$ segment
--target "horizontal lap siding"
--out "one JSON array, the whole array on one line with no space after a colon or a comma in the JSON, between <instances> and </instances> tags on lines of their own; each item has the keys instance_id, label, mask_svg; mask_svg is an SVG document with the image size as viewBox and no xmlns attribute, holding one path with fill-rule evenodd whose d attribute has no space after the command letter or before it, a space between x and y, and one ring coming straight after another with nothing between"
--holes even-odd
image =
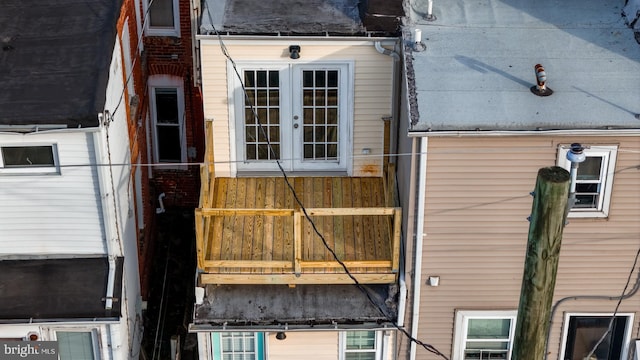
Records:
<instances>
[{"instance_id":1,"label":"horizontal lap siding","mask_svg":"<svg viewBox=\"0 0 640 360\"><path fill-rule=\"evenodd\" d=\"M310 360L334 360L338 358L339 349L338 348L338 343L339 332L327 331L325 332L286 332L286 339L281 341L275 338L276 333L270 333L268 337L268 355L266 358L271 359L288 360L297 360L301 359Z\"/></svg>"},{"instance_id":2,"label":"horizontal lap siding","mask_svg":"<svg viewBox=\"0 0 640 360\"><path fill-rule=\"evenodd\" d=\"M27 254L105 254L103 234L102 210L95 166L86 166L95 163L94 144L90 133L53 133L27 136L0 136L0 145L13 144L44 144L57 143L58 155L62 167L60 175L9 176L0 174L0 254L22 255ZM63 167L66 165L82 165L71 167Z\"/></svg>"},{"instance_id":3,"label":"horizontal lap siding","mask_svg":"<svg viewBox=\"0 0 640 360\"><path fill-rule=\"evenodd\" d=\"M340 44L332 45L321 45L291 40L302 47L301 58L295 62L301 64L317 61L354 61L354 100L352 105L354 116L352 129L353 137L352 148L348 150L348 156L353 156L353 176L382 176L382 159L384 134L382 117L391 116L393 69L392 58L378 53L371 42L365 45ZM216 164L216 175L221 176L228 176L232 173L228 162L233 159L234 139L230 141L229 112L227 61L221 53L218 42L203 42L201 46L204 110L206 119L214 119L214 151ZM264 63L289 61L285 45L258 45L254 43L249 45L227 44L228 53L236 61L264 61ZM367 156L362 156L362 151L366 147L372 152Z\"/></svg>"},{"instance_id":4,"label":"horizontal lap siding","mask_svg":"<svg viewBox=\"0 0 640 360\"><path fill-rule=\"evenodd\" d=\"M557 144L580 142L584 145L620 144L609 219L571 219L564 231L554 302L564 297L582 295L599 295L616 296L621 293L631 269L634 256L640 245L640 175L637 167L640 163L640 140L631 137L609 138L577 137L431 138L428 144L427 187L422 276L437 275L441 277L439 288L422 285L419 338L433 345L447 355L452 351L455 309L517 309L518 305L529 223L526 219L531 213L532 198L528 193L534 189L538 168L556 165ZM566 301L555 314L550 346L550 359L557 359L560 342L563 311L593 312L612 312L616 304L612 301L582 301ZM637 312L640 294L622 303L621 312ZM419 359L436 358L418 349ZM634 334L638 332L636 318ZM638 276L634 273L632 281Z\"/></svg>"}]
</instances>

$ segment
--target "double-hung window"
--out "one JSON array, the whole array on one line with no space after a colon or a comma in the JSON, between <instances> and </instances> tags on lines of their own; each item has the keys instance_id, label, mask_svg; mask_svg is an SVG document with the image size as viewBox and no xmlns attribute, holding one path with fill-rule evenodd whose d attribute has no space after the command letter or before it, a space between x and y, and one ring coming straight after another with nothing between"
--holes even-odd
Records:
<instances>
[{"instance_id":1,"label":"double-hung window","mask_svg":"<svg viewBox=\"0 0 640 360\"><path fill-rule=\"evenodd\" d=\"M340 360L381 360L381 332L364 330L362 331L358 331L346 331L341 333L341 355Z\"/></svg>"},{"instance_id":2,"label":"double-hung window","mask_svg":"<svg viewBox=\"0 0 640 360\"><path fill-rule=\"evenodd\" d=\"M594 145L583 150L586 157L585 161L578 164L576 184L576 201L568 216L571 217L607 217L609 212L617 151L617 146L606 145ZM559 147L557 164L569 171L571 167L571 162L566 158L567 153L570 149L570 145L563 145Z\"/></svg>"},{"instance_id":3,"label":"double-hung window","mask_svg":"<svg viewBox=\"0 0 640 360\"><path fill-rule=\"evenodd\" d=\"M560 359L567 360L584 360L591 354L588 360L598 360L602 359L611 360L616 360L627 359L626 352L629 347L632 319L632 315L628 314L619 314L612 320L612 316L605 315L583 314L572 314L570 313L565 315L565 319L562 351Z\"/></svg>"},{"instance_id":4,"label":"double-hung window","mask_svg":"<svg viewBox=\"0 0 640 360\"><path fill-rule=\"evenodd\" d=\"M153 121L153 125L154 153L156 161L162 163L180 163L186 161L186 148L185 144L186 140L184 130L184 100L182 79L168 76L153 76L149 79L151 99L151 114Z\"/></svg>"},{"instance_id":5,"label":"double-hung window","mask_svg":"<svg viewBox=\"0 0 640 360\"><path fill-rule=\"evenodd\" d=\"M147 30L147 34L153 36L173 36L178 37L180 36L179 15L179 0L148 0L144 1L145 7Z\"/></svg>"},{"instance_id":6,"label":"double-hung window","mask_svg":"<svg viewBox=\"0 0 640 360\"><path fill-rule=\"evenodd\" d=\"M39 144L37 145L4 145L0 146L0 174L55 174L59 173L59 168L57 154L57 149L56 145L50 144Z\"/></svg>"},{"instance_id":7,"label":"double-hung window","mask_svg":"<svg viewBox=\"0 0 640 360\"><path fill-rule=\"evenodd\" d=\"M516 320L516 311L465 311L461 310L456 312L456 319L454 353L453 360L461 360L510 359L513 343Z\"/></svg>"},{"instance_id":8,"label":"double-hung window","mask_svg":"<svg viewBox=\"0 0 640 360\"><path fill-rule=\"evenodd\" d=\"M212 333L212 354L214 360L264 360L264 334L256 332L224 332L222 333Z\"/></svg>"}]
</instances>

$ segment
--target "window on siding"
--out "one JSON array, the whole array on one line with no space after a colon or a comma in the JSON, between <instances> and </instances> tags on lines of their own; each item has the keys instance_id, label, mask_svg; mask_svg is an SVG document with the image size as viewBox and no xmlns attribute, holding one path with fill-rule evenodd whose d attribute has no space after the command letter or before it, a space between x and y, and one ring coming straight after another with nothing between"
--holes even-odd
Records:
<instances>
[{"instance_id":1,"label":"window on siding","mask_svg":"<svg viewBox=\"0 0 640 360\"><path fill-rule=\"evenodd\" d=\"M263 350L264 338L263 333L245 332L228 332L224 333L212 333L212 351L214 360L264 360Z\"/></svg>"},{"instance_id":2,"label":"window on siding","mask_svg":"<svg viewBox=\"0 0 640 360\"><path fill-rule=\"evenodd\" d=\"M589 354L607 331L611 320L611 316L572 315L568 314L565 320L566 331L563 339L564 343L563 359L568 360L581 360L586 359ZM594 360L602 359L615 360L626 359L623 353L628 346L629 341L628 328L630 321L628 316L616 316L612 324L611 330L597 347L589 359Z\"/></svg>"},{"instance_id":3,"label":"window on siding","mask_svg":"<svg viewBox=\"0 0 640 360\"><path fill-rule=\"evenodd\" d=\"M147 0L146 4L146 8L148 12L148 24L147 31L148 35L167 36L180 36L179 29L179 5L178 0Z\"/></svg>"},{"instance_id":4,"label":"window on siding","mask_svg":"<svg viewBox=\"0 0 640 360\"><path fill-rule=\"evenodd\" d=\"M150 77L151 109L151 113L153 124L153 138L154 156L156 161L162 163L180 163L186 161L186 152L184 128L184 101L182 83L182 79L166 76Z\"/></svg>"},{"instance_id":5,"label":"window on siding","mask_svg":"<svg viewBox=\"0 0 640 360\"><path fill-rule=\"evenodd\" d=\"M342 355L341 360L379 360L381 356L379 335L374 331L347 331L342 333Z\"/></svg>"},{"instance_id":6,"label":"window on siding","mask_svg":"<svg viewBox=\"0 0 640 360\"><path fill-rule=\"evenodd\" d=\"M55 145L14 146L12 145L0 146L0 170L2 173L17 174L29 174L40 173L44 174L59 173L59 168L57 161L57 149Z\"/></svg>"},{"instance_id":7,"label":"window on siding","mask_svg":"<svg viewBox=\"0 0 640 360\"><path fill-rule=\"evenodd\" d=\"M516 315L516 311L458 311L456 314L456 335L454 347L454 360L470 360L503 359L507 360L511 358L511 354L515 329Z\"/></svg>"},{"instance_id":8,"label":"window on siding","mask_svg":"<svg viewBox=\"0 0 640 360\"><path fill-rule=\"evenodd\" d=\"M56 337L58 342L59 360L90 360L99 359L97 348L96 333L93 331L56 331Z\"/></svg>"},{"instance_id":9,"label":"window on siding","mask_svg":"<svg viewBox=\"0 0 640 360\"><path fill-rule=\"evenodd\" d=\"M609 211L617 151L617 146L599 146L593 146L584 150L586 157L585 161L579 164L577 172L576 187L576 202L568 216L571 217L607 217ZM558 165L570 171L571 163L567 160L566 155L570 148L567 144L559 148L558 155Z\"/></svg>"}]
</instances>

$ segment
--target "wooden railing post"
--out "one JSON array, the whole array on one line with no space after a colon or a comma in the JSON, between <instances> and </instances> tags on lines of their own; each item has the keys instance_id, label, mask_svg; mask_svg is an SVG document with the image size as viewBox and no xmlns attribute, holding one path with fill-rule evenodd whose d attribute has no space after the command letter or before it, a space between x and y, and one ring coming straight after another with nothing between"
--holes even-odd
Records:
<instances>
[{"instance_id":1,"label":"wooden railing post","mask_svg":"<svg viewBox=\"0 0 640 360\"><path fill-rule=\"evenodd\" d=\"M302 247L302 213L296 210L293 214L294 219L293 223L294 229L294 271L296 276L299 277L301 274Z\"/></svg>"},{"instance_id":2,"label":"wooden railing post","mask_svg":"<svg viewBox=\"0 0 640 360\"><path fill-rule=\"evenodd\" d=\"M393 220L392 251L392 272L397 273L399 272L400 248L400 239L401 231L402 213L401 208L396 208L394 212Z\"/></svg>"}]
</instances>

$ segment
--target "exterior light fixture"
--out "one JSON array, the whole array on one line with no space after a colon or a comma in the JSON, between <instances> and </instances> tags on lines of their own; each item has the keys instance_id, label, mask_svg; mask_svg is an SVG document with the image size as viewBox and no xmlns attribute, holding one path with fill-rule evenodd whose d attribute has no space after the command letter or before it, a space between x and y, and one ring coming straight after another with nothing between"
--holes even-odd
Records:
<instances>
[{"instance_id":1,"label":"exterior light fixture","mask_svg":"<svg viewBox=\"0 0 640 360\"><path fill-rule=\"evenodd\" d=\"M276 337L277 340L285 340L286 338L286 336L285 332L277 332Z\"/></svg>"},{"instance_id":2,"label":"exterior light fixture","mask_svg":"<svg viewBox=\"0 0 640 360\"><path fill-rule=\"evenodd\" d=\"M427 282L429 286L435 287L439 286L440 276L429 276L428 278L428 282Z\"/></svg>"},{"instance_id":3,"label":"exterior light fixture","mask_svg":"<svg viewBox=\"0 0 640 360\"><path fill-rule=\"evenodd\" d=\"M536 78L536 85L530 88L531 92L539 96L548 96L554 93L552 90L546 86L546 82L547 78L546 73L544 67L540 64L536 64L534 67Z\"/></svg>"},{"instance_id":4,"label":"exterior light fixture","mask_svg":"<svg viewBox=\"0 0 640 360\"><path fill-rule=\"evenodd\" d=\"M295 60L296 59L300 58L300 54L301 48L299 45L290 45L289 48L290 58Z\"/></svg>"}]
</instances>

